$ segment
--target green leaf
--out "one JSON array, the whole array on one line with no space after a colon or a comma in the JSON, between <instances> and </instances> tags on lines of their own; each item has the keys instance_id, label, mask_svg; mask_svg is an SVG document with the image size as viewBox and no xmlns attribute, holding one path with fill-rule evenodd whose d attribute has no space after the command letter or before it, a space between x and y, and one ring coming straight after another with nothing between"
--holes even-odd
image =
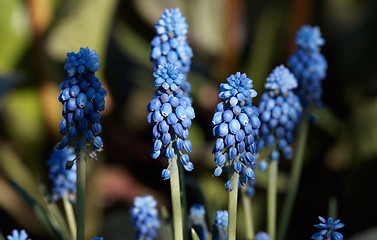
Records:
<instances>
[{"instance_id":1,"label":"green leaf","mask_svg":"<svg viewBox=\"0 0 377 240\"><path fill-rule=\"evenodd\" d=\"M199 237L193 228L191 228L191 235L193 240L200 240Z\"/></svg>"},{"instance_id":2,"label":"green leaf","mask_svg":"<svg viewBox=\"0 0 377 240\"><path fill-rule=\"evenodd\" d=\"M0 10L0 30L1 34L0 41L0 72L8 72L13 70L20 59L24 53L30 43L30 36L31 34L28 26L29 22L29 15L27 11L26 1L14 0L2 0Z\"/></svg>"}]
</instances>

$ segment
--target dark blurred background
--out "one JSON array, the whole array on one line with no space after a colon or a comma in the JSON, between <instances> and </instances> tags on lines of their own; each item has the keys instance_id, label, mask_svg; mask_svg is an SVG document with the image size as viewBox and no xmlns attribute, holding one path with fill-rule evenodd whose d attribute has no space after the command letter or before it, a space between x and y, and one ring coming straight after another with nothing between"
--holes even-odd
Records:
<instances>
[{"instance_id":1,"label":"dark blurred background","mask_svg":"<svg viewBox=\"0 0 377 240\"><path fill-rule=\"evenodd\" d=\"M153 194L160 204L170 209L170 183L162 180L159 173L168 165L165 159L154 160L148 155L152 147L151 130L146 121L146 105L152 98L154 90L149 44L155 34L154 24L166 8L180 8L189 25L188 41L194 52L191 70L188 76L193 88L191 95L196 113L189 139L193 142L193 152L189 155L195 166L194 172L186 173L188 204L199 203L206 204L208 224L212 225L215 211L227 208L227 195L223 187L225 179L211 177L215 164L211 155L213 143L211 120L216 104L220 101L217 97L219 84L236 71L245 72L254 82L254 87L261 96L265 79L276 65L284 64L295 48L294 41L295 32L304 24L318 25L327 44L321 49L328 62L327 77L323 85L324 108L316 113L317 121L311 124L302 177L287 239L308 239L316 231L312 226L318 222L317 216L336 215L346 226L341 231L347 239L377 239L376 175L377 167L377 49L377 0L292 0L288 1L194 0L64 0L0 0L0 231L6 236L15 228L25 228L32 239L52 239L22 193L22 189L39 202L42 196L37 183L42 182L49 186L46 163L54 145L61 139L58 130L62 106L58 101L59 83L65 79L64 60L67 53L88 46L99 54L101 65L98 75L108 92L105 111L102 116L104 149L97 162L88 161L87 218L87 237L100 235L107 239L133 239L129 209L135 196ZM253 200L256 230L266 230L266 173L257 172L256 195ZM279 181L279 204L282 200L289 184L288 180L291 162L282 160L280 164ZM243 239L243 213L239 206L238 239ZM162 229L159 239L169 239Z\"/></svg>"}]
</instances>

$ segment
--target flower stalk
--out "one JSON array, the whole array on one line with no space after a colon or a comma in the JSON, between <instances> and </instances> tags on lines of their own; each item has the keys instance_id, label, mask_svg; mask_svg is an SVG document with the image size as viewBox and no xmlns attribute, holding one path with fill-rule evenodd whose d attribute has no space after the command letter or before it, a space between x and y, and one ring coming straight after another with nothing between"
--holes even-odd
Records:
<instances>
[{"instance_id":1,"label":"flower stalk","mask_svg":"<svg viewBox=\"0 0 377 240\"><path fill-rule=\"evenodd\" d=\"M228 240L235 240L236 238L236 229L237 211L238 191L239 174L235 172L234 172L232 177L232 181L234 185L234 189L231 191L229 193L228 212L229 212L228 223Z\"/></svg>"},{"instance_id":2,"label":"flower stalk","mask_svg":"<svg viewBox=\"0 0 377 240\"><path fill-rule=\"evenodd\" d=\"M243 206L244 210L245 218L245 225L246 225L245 229L246 239L249 240L253 240L255 237L255 233L253 221L252 208L252 202L251 197L248 196L246 192L246 188L244 187L243 186L241 193Z\"/></svg>"},{"instance_id":3,"label":"flower stalk","mask_svg":"<svg viewBox=\"0 0 377 240\"><path fill-rule=\"evenodd\" d=\"M283 211L280 220L279 225L278 236L278 240L282 240L285 239L289 224L293 208L297 193L298 187L300 180L302 168L305 149L308 133L308 129L309 123L308 114L303 114L301 121L298 126L298 135L297 139L296 152L294 157L292 170L290 182L290 187L288 190L285 201L283 207Z\"/></svg>"},{"instance_id":4,"label":"flower stalk","mask_svg":"<svg viewBox=\"0 0 377 240\"><path fill-rule=\"evenodd\" d=\"M85 240L85 201L86 169L86 156L85 147L82 147L80 151L78 153L79 158L77 160L77 203L76 207L77 207L76 211L77 225L77 240ZM84 136L81 136L81 141L85 143L86 141Z\"/></svg>"},{"instance_id":5,"label":"flower stalk","mask_svg":"<svg viewBox=\"0 0 377 240\"><path fill-rule=\"evenodd\" d=\"M268 220L267 224L268 234L270 235L271 239L271 240L275 240L276 230L276 219L277 187L278 163L278 160L272 160L271 162L270 160L269 171L268 194L267 199L268 197L268 205L267 212Z\"/></svg>"},{"instance_id":6,"label":"flower stalk","mask_svg":"<svg viewBox=\"0 0 377 240\"><path fill-rule=\"evenodd\" d=\"M76 235L77 233L75 217L73 207L69 199L67 194L64 194L63 199L63 203L65 212L67 219L68 224L71 234L72 239L76 240Z\"/></svg>"},{"instance_id":7,"label":"flower stalk","mask_svg":"<svg viewBox=\"0 0 377 240\"><path fill-rule=\"evenodd\" d=\"M177 240L182 240L183 238L183 230L182 213L180 192L179 175L179 171L177 161L177 156L175 153L174 156L171 160L170 172L171 174L170 178L171 192L172 204L173 210L174 232L174 239Z\"/></svg>"}]
</instances>

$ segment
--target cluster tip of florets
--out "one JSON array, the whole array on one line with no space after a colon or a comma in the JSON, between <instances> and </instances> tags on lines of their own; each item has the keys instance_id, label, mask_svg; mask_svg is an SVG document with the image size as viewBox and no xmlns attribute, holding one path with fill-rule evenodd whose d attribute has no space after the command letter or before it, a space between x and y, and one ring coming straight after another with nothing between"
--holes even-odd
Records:
<instances>
[{"instance_id":1,"label":"cluster tip of florets","mask_svg":"<svg viewBox=\"0 0 377 240\"><path fill-rule=\"evenodd\" d=\"M296 38L295 42L298 47L308 51L315 51L319 50L320 47L325 44L325 40L321 37L321 33L319 28L320 27L316 26L313 27L309 25L305 25L300 28L296 34Z\"/></svg>"},{"instance_id":2,"label":"cluster tip of florets","mask_svg":"<svg viewBox=\"0 0 377 240\"><path fill-rule=\"evenodd\" d=\"M266 80L265 87L265 89L272 91L272 95L273 93L275 95L280 93L285 94L290 90L295 89L297 86L297 81L293 74L283 65L280 65L275 68L269 75Z\"/></svg>"}]
</instances>

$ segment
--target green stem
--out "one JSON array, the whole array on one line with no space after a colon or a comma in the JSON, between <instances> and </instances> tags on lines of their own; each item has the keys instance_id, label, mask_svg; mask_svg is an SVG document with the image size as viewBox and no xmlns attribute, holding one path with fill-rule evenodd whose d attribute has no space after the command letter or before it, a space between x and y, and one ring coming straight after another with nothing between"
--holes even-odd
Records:
<instances>
[{"instance_id":1,"label":"green stem","mask_svg":"<svg viewBox=\"0 0 377 240\"><path fill-rule=\"evenodd\" d=\"M237 205L238 191L238 187L239 175L235 172L232 177L232 181L234 185L234 189L230 192L229 193L228 212L228 240L235 240L236 238L236 230L237 210Z\"/></svg>"},{"instance_id":2,"label":"green stem","mask_svg":"<svg viewBox=\"0 0 377 240\"><path fill-rule=\"evenodd\" d=\"M180 188L180 192L182 207L182 221L184 234L184 238L185 240L189 238L189 230L188 232L186 228L187 224L187 221L188 211L187 207L186 190L185 178L183 165L181 164L179 164L179 170Z\"/></svg>"},{"instance_id":3,"label":"green stem","mask_svg":"<svg viewBox=\"0 0 377 240\"><path fill-rule=\"evenodd\" d=\"M269 170L269 177L267 197L268 205L267 211L268 221L267 228L269 236L270 234L271 240L275 240L276 230L276 219L277 187L278 163L278 160L272 160L270 161Z\"/></svg>"},{"instance_id":4,"label":"green stem","mask_svg":"<svg viewBox=\"0 0 377 240\"><path fill-rule=\"evenodd\" d=\"M251 197L247 196L246 191L246 187L243 187L242 190L242 199L245 217L246 233L246 240L254 240L255 236L253 220L252 209L252 202Z\"/></svg>"},{"instance_id":5,"label":"green stem","mask_svg":"<svg viewBox=\"0 0 377 240\"><path fill-rule=\"evenodd\" d=\"M72 205L68 198L68 195L66 194L64 194L63 198L63 202L64 208L68 223L70 231L71 231L72 239L76 239L76 224L75 217Z\"/></svg>"},{"instance_id":6,"label":"green stem","mask_svg":"<svg viewBox=\"0 0 377 240\"><path fill-rule=\"evenodd\" d=\"M80 140L84 143L82 148L78 154L79 158L75 161L77 161L77 203L76 207L77 233L77 240L85 240L85 191L86 169L86 163L85 142L85 138L81 137Z\"/></svg>"},{"instance_id":7,"label":"green stem","mask_svg":"<svg viewBox=\"0 0 377 240\"><path fill-rule=\"evenodd\" d=\"M293 164L290 183L290 187L287 194L283 207L283 211L279 223L278 240L282 240L285 239L289 224L294 204L296 197L302 169L304 155L307 139L309 122L308 115L304 114L300 123L298 127L298 133L296 149L295 155L293 160Z\"/></svg>"},{"instance_id":8,"label":"green stem","mask_svg":"<svg viewBox=\"0 0 377 240\"><path fill-rule=\"evenodd\" d=\"M174 239L177 240L182 240L183 238L183 231L182 216L181 201L180 194L179 173L177 162L177 155L174 155L173 159L171 159L171 163L170 170L171 174L170 179L171 190L172 204L173 209L174 231Z\"/></svg>"}]
</instances>

